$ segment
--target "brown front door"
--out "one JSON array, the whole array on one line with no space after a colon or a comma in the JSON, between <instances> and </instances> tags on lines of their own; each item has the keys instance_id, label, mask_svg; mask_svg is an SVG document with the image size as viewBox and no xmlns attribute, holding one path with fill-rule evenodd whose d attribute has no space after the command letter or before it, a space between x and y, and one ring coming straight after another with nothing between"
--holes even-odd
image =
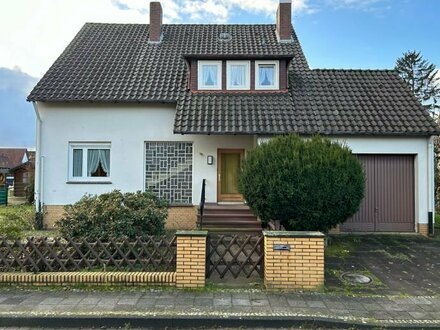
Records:
<instances>
[{"instance_id":1,"label":"brown front door","mask_svg":"<svg viewBox=\"0 0 440 330\"><path fill-rule=\"evenodd\" d=\"M243 201L243 197L238 191L238 175L243 157L244 157L244 149L218 149L218 181L217 185L218 189L218 202L236 202Z\"/></svg>"}]
</instances>

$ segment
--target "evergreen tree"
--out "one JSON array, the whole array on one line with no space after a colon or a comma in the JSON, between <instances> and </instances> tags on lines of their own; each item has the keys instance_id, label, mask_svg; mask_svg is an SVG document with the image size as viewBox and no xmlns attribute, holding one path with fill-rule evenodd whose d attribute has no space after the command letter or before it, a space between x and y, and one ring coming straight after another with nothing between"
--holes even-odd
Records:
<instances>
[{"instance_id":1,"label":"evergreen tree","mask_svg":"<svg viewBox=\"0 0 440 330\"><path fill-rule=\"evenodd\" d=\"M439 109L440 111L440 81L437 68L433 63L430 63L424 59L420 52L414 51L407 51L402 56L397 59L395 69L399 74L402 79L406 82L420 103L436 117Z\"/></svg>"}]
</instances>

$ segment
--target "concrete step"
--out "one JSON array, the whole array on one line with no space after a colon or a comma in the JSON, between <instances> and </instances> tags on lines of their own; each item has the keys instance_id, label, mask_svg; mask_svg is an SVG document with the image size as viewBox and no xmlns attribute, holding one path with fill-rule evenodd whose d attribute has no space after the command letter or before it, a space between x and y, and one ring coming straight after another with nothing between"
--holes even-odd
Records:
<instances>
[{"instance_id":1,"label":"concrete step","mask_svg":"<svg viewBox=\"0 0 440 330\"><path fill-rule=\"evenodd\" d=\"M203 226L202 230L207 230L208 232L212 232L224 234L228 234L240 232L252 234L253 233L259 233L263 232L261 227L241 228L229 228L225 227L225 228L214 227L212 228Z\"/></svg>"},{"instance_id":2,"label":"concrete step","mask_svg":"<svg viewBox=\"0 0 440 330\"><path fill-rule=\"evenodd\" d=\"M229 214L223 214L225 213L220 214L214 213L216 214L209 213L203 215L203 220L213 220L213 221L217 220L232 221L257 221L257 217L255 215L251 214L237 214L233 213ZM198 215L198 219L200 219L200 215Z\"/></svg>"}]
</instances>

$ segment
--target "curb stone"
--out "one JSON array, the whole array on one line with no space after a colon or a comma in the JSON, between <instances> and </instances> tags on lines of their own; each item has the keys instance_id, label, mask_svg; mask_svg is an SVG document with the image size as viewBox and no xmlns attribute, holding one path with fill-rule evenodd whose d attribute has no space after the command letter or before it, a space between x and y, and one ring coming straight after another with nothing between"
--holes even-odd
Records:
<instances>
[{"instance_id":1,"label":"curb stone","mask_svg":"<svg viewBox=\"0 0 440 330\"><path fill-rule=\"evenodd\" d=\"M384 327L392 329L407 329L421 328L426 329L431 328L436 329L440 328L440 319L436 320L377 320L358 317L343 317L315 314L279 313L239 313L201 312L192 311L185 313L155 312L89 312L75 313L65 312L61 313L47 312L24 312L20 313L14 312L0 313L0 326L7 327L16 326L43 327L123 327L129 325L133 327L175 328L208 327L220 326L225 327L290 327L304 324L325 327L340 327L355 326L359 329L374 329L378 327Z\"/></svg>"}]
</instances>

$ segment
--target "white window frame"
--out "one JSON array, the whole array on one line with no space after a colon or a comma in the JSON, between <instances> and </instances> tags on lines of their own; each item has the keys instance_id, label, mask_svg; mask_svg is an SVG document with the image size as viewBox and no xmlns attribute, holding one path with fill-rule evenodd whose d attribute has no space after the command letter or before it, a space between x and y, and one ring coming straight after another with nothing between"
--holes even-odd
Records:
<instances>
[{"instance_id":1,"label":"white window frame","mask_svg":"<svg viewBox=\"0 0 440 330\"><path fill-rule=\"evenodd\" d=\"M69 145L68 170L68 182L111 182L112 164L112 160L111 143L84 143L70 142ZM87 155L88 149L106 149L110 150L110 176L102 177L91 177L87 176ZM73 149L83 149L82 170L82 177L73 177Z\"/></svg>"},{"instance_id":2,"label":"white window frame","mask_svg":"<svg viewBox=\"0 0 440 330\"><path fill-rule=\"evenodd\" d=\"M250 90L250 61L240 61L236 60L238 61L227 61L227 89L230 90ZM232 86L231 83L230 79L231 75L231 66L233 65L244 65L245 67L245 84L242 86Z\"/></svg>"},{"instance_id":3,"label":"white window frame","mask_svg":"<svg viewBox=\"0 0 440 330\"><path fill-rule=\"evenodd\" d=\"M198 89L201 90L221 90L222 88L222 61L198 61ZM203 81L203 76L202 74L204 65L216 65L217 67L217 85L215 86L204 86Z\"/></svg>"},{"instance_id":4,"label":"white window frame","mask_svg":"<svg viewBox=\"0 0 440 330\"><path fill-rule=\"evenodd\" d=\"M279 72L279 61L270 61L266 60L264 61L255 61L255 89L258 90L278 90L279 88L279 79L280 81ZM259 65L265 65L270 64L275 65L275 82L274 86L260 86L259 83Z\"/></svg>"}]
</instances>

